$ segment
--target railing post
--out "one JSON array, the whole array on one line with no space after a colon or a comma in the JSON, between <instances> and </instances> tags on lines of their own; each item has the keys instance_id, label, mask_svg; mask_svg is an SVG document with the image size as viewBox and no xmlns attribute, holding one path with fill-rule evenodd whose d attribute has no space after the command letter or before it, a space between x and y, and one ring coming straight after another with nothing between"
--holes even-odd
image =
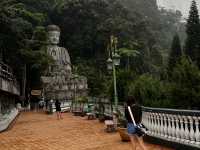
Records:
<instances>
[{"instance_id":1,"label":"railing post","mask_svg":"<svg viewBox=\"0 0 200 150\"><path fill-rule=\"evenodd\" d=\"M176 133L175 130L176 132L175 125L175 118L174 120L175 116L176 115L171 115L171 120L172 124L171 122L172 127L171 131L172 139L176 139Z\"/></svg>"},{"instance_id":2,"label":"railing post","mask_svg":"<svg viewBox=\"0 0 200 150\"><path fill-rule=\"evenodd\" d=\"M189 116L188 117L190 124L190 132L189 130L190 143L193 144L195 143L195 139L194 130L193 126L194 128L193 124L194 126L193 121L193 117Z\"/></svg>"},{"instance_id":3,"label":"railing post","mask_svg":"<svg viewBox=\"0 0 200 150\"><path fill-rule=\"evenodd\" d=\"M154 118L154 113L151 113L151 117L152 121L151 127L152 135L153 135L155 130L154 129L155 125L154 127L155 123Z\"/></svg>"},{"instance_id":4,"label":"railing post","mask_svg":"<svg viewBox=\"0 0 200 150\"><path fill-rule=\"evenodd\" d=\"M180 136L181 134L180 138L181 136L181 141L184 142L185 134L184 133L185 131L183 126L184 120L183 122L183 117L181 116L179 116L181 127L180 134L181 132Z\"/></svg>"},{"instance_id":5,"label":"railing post","mask_svg":"<svg viewBox=\"0 0 200 150\"><path fill-rule=\"evenodd\" d=\"M150 112L148 112L148 121L149 119L148 125L149 129L149 133L152 134L152 117Z\"/></svg>"},{"instance_id":6,"label":"railing post","mask_svg":"<svg viewBox=\"0 0 200 150\"><path fill-rule=\"evenodd\" d=\"M195 129L196 127L195 136L196 144L199 145L200 145L200 137L199 124L200 117L195 117L197 116L193 117L195 121Z\"/></svg>"},{"instance_id":7,"label":"railing post","mask_svg":"<svg viewBox=\"0 0 200 150\"><path fill-rule=\"evenodd\" d=\"M168 131L167 129L168 133L168 138L171 138L171 121L170 116L171 115L167 114L168 120Z\"/></svg>"},{"instance_id":8,"label":"railing post","mask_svg":"<svg viewBox=\"0 0 200 150\"><path fill-rule=\"evenodd\" d=\"M167 123L167 117L165 113L164 116L164 135L166 139L168 136Z\"/></svg>"},{"instance_id":9,"label":"railing post","mask_svg":"<svg viewBox=\"0 0 200 150\"><path fill-rule=\"evenodd\" d=\"M155 113L155 134L158 135L159 135L159 128L160 130L159 124L158 113Z\"/></svg>"},{"instance_id":10,"label":"railing post","mask_svg":"<svg viewBox=\"0 0 200 150\"><path fill-rule=\"evenodd\" d=\"M181 134L180 136L181 132L180 134L181 130L180 131L181 128L179 126L179 120L177 115L175 115L176 128L175 131L176 139L178 142L181 138Z\"/></svg>"},{"instance_id":11,"label":"railing post","mask_svg":"<svg viewBox=\"0 0 200 150\"><path fill-rule=\"evenodd\" d=\"M187 116L183 116L184 120L185 130L185 142L189 142L189 135L188 122Z\"/></svg>"},{"instance_id":12,"label":"railing post","mask_svg":"<svg viewBox=\"0 0 200 150\"><path fill-rule=\"evenodd\" d=\"M163 137L164 135L164 131L163 118L163 114L159 114L160 116L160 120L161 124L160 129L161 127L160 132L160 136Z\"/></svg>"},{"instance_id":13,"label":"railing post","mask_svg":"<svg viewBox=\"0 0 200 150\"><path fill-rule=\"evenodd\" d=\"M156 124L155 113L152 113L153 121L152 128L153 130L152 129L154 136L156 133Z\"/></svg>"}]
</instances>

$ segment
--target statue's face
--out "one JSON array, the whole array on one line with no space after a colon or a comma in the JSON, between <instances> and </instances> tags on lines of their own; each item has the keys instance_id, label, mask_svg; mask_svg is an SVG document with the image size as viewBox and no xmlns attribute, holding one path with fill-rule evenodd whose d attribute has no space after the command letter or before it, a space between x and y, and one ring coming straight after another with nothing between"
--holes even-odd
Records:
<instances>
[{"instance_id":1,"label":"statue's face","mask_svg":"<svg viewBox=\"0 0 200 150\"><path fill-rule=\"evenodd\" d=\"M55 45L59 43L60 36L60 32L58 31L49 31L48 33L49 43L54 44L55 44Z\"/></svg>"}]
</instances>

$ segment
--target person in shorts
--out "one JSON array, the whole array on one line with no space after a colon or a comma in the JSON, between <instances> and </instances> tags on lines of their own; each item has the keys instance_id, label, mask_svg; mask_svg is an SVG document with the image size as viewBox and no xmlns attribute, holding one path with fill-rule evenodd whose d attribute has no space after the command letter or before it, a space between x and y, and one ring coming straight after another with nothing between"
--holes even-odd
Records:
<instances>
[{"instance_id":1,"label":"person in shorts","mask_svg":"<svg viewBox=\"0 0 200 150\"><path fill-rule=\"evenodd\" d=\"M60 119L64 119L62 117L61 106L61 102L60 104L59 100L56 100L55 104L57 116L58 121Z\"/></svg>"},{"instance_id":2,"label":"person in shorts","mask_svg":"<svg viewBox=\"0 0 200 150\"><path fill-rule=\"evenodd\" d=\"M130 137L133 149L134 150L136 150L137 146L136 142L137 143L138 143L141 149L142 148L143 150L147 150L147 149L143 141L142 137L139 137L137 134L137 126L135 126L131 118L131 116L128 110L128 106L130 106L133 116L135 120L135 123L138 124L141 122L142 115L142 111L141 107L137 102L134 97L130 96L127 99L125 109L125 115L127 122L127 131Z\"/></svg>"}]
</instances>

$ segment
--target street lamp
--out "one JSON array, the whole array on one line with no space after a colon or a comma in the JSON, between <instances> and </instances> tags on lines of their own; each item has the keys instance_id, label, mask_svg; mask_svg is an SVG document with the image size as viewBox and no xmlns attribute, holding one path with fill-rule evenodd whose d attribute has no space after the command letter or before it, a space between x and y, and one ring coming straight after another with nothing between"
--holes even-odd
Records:
<instances>
[{"instance_id":1,"label":"street lamp","mask_svg":"<svg viewBox=\"0 0 200 150\"><path fill-rule=\"evenodd\" d=\"M110 45L108 50L109 52L109 57L107 61L107 69L111 71L113 71L114 91L114 99L115 103L114 112L116 113L118 109L118 100L117 87L116 83L117 85L116 78L116 70L115 66L119 66L120 64L120 56L121 55L117 54L116 49L117 51L117 45L118 41L117 37L111 36L110 41Z\"/></svg>"},{"instance_id":2,"label":"street lamp","mask_svg":"<svg viewBox=\"0 0 200 150\"><path fill-rule=\"evenodd\" d=\"M73 96L74 97L72 101L72 105L71 103L72 107L72 112L74 111L73 107L74 109L74 103L75 105L75 110L76 112L77 101L76 103L77 99L76 98L77 94L76 96L77 90L77 82L78 76L75 74L72 79L71 85L71 89L74 91Z\"/></svg>"},{"instance_id":3,"label":"street lamp","mask_svg":"<svg viewBox=\"0 0 200 150\"><path fill-rule=\"evenodd\" d=\"M113 55L113 63L116 65L114 66L119 66L120 64L120 55L116 53Z\"/></svg>"},{"instance_id":4,"label":"street lamp","mask_svg":"<svg viewBox=\"0 0 200 150\"><path fill-rule=\"evenodd\" d=\"M113 68L113 62L111 58L108 58L107 63L107 68L110 72Z\"/></svg>"}]
</instances>

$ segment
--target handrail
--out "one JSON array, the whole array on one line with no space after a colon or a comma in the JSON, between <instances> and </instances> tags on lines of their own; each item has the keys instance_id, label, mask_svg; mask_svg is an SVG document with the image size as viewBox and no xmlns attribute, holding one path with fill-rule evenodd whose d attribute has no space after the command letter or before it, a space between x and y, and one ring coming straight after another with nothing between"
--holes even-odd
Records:
<instances>
[{"instance_id":1,"label":"handrail","mask_svg":"<svg viewBox=\"0 0 200 150\"><path fill-rule=\"evenodd\" d=\"M164 113L172 114L187 115L191 115L200 116L200 110L191 110L177 109L160 108L143 107L142 106L142 110L147 112L151 112Z\"/></svg>"},{"instance_id":2,"label":"handrail","mask_svg":"<svg viewBox=\"0 0 200 150\"><path fill-rule=\"evenodd\" d=\"M142 117L142 122L148 130L147 134L151 136L160 138L166 140L176 142L185 145L187 145L195 147L200 148L200 127L199 129L200 121L200 111L196 110L187 110L167 109L157 108L143 107L142 110L143 110Z\"/></svg>"},{"instance_id":3,"label":"handrail","mask_svg":"<svg viewBox=\"0 0 200 150\"><path fill-rule=\"evenodd\" d=\"M184 145L200 148L200 111L196 110L171 109L161 108L142 107L142 122L147 129L147 135L148 135L172 142L176 142L181 144ZM111 111L111 107L108 107L109 103L101 103L105 105L106 111L105 109L105 114L110 116L112 112ZM120 112L124 115L124 105L120 105L119 108Z\"/></svg>"}]
</instances>

